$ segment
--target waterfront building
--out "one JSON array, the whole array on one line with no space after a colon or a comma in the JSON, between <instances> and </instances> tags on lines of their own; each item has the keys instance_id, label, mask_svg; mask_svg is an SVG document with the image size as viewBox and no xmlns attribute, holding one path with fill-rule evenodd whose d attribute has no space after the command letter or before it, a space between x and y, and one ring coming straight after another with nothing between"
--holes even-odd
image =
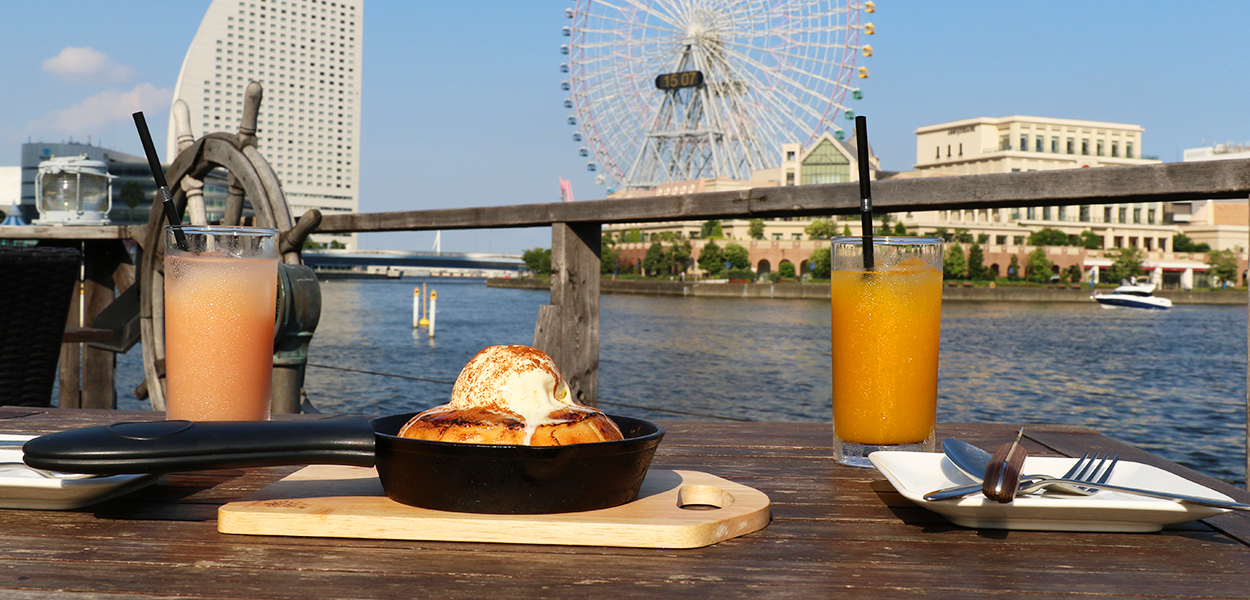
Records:
<instances>
[{"instance_id":1,"label":"waterfront building","mask_svg":"<svg viewBox=\"0 0 1250 600\"><path fill-rule=\"evenodd\" d=\"M1144 267L1154 282L1164 287L1188 288L1207 284L1205 253L1172 252L1172 238L1188 229L1183 219L1174 219L1174 212L1185 212L1172 203L1153 202L1103 205L1045 206L998 209L932 211L901 214L900 219L910 230L930 233L935 231L958 232L982 244L986 265L999 275L1006 276L1007 261L1014 255L1021 266L1033 248L1027 245L1030 234L1045 228L1061 231L1072 239L1092 233L1099 247L1088 249L1072 246L1044 248L1058 273L1076 264L1084 278L1098 280L1101 270L1111 265L1118 249L1131 247L1144 251ZM949 176L1151 164L1160 162L1156 157L1143 155L1142 127L1130 124L1020 116L997 118L982 117L927 126L917 129L917 159L913 170L898 177ZM1246 240L1246 227L1241 227L1240 240Z\"/></svg>"},{"instance_id":2,"label":"waterfront building","mask_svg":"<svg viewBox=\"0 0 1250 600\"><path fill-rule=\"evenodd\" d=\"M823 133L806 147L796 143L782 144L780 166L755 172L754 178L768 180L784 186L859 182L858 153L856 135L854 130L846 141L839 140L827 132ZM878 158L869 147L869 179L876 180L880 169Z\"/></svg>"},{"instance_id":3,"label":"waterfront building","mask_svg":"<svg viewBox=\"0 0 1250 600\"><path fill-rule=\"evenodd\" d=\"M258 119L257 146L277 173L294 218L313 207L326 214L359 212L359 178L363 0L213 0L188 50L175 87L174 100L183 100L189 108L194 136L216 131L236 132L241 119L244 93L250 81L260 82L265 92ZM314 234L311 239L326 246L336 242L347 248L356 248L356 234ZM176 134L171 115L166 156L176 156Z\"/></svg>"},{"instance_id":4,"label":"waterfront building","mask_svg":"<svg viewBox=\"0 0 1250 600\"><path fill-rule=\"evenodd\" d=\"M608 199L691 194L778 186L859 182L858 155L854 133L844 142L825 132L806 147L796 143L782 145L779 166L754 172L750 182L723 177L666 183L647 190L625 190L608 194ZM729 243L736 243L748 249L751 267L759 276L775 271L783 261L793 263L798 274L805 272L811 252L819 247L827 247L827 242L809 239L805 229L816 219L808 218L763 219L763 229L758 238L752 238L750 219L720 220L722 235L717 244L722 247ZM678 222L610 224L603 227L604 233L622 241L636 237L641 242L625 242L617 247L619 257L628 265L641 261L652 241L663 234L676 234L682 238L692 240L696 260L700 249L706 243L703 220ZM878 179L879 159L869 150L869 178ZM847 222L846 226L853 236L859 234L860 224Z\"/></svg>"},{"instance_id":5,"label":"waterfront building","mask_svg":"<svg viewBox=\"0 0 1250 600\"><path fill-rule=\"evenodd\" d=\"M20 189L20 206L24 217L29 223L39 218L36 195L36 180L39 164L56 157L82 157L103 162L108 165L113 203L108 220L114 224L141 224L147 222L156 189L150 166L146 158L86 143L74 142L51 143L31 142L21 144ZM224 208L228 183L223 173L218 169L205 178L204 197L209 213L220 215ZM0 210L8 210L8 205L0 197Z\"/></svg>"},{"instance_id":6,"label":"waterfront building","mask_svg":"<svg viewBox=\"0 0 1250 600\"><path fill-rule=\"evenodd\" d=\"M916 169L900 176L919 177L986 174L1076 168L1137 165L1159 163L1158 158L1142 156L1142 127L1130 124L1020 116L996 118L982 117L918 127ZM1129 204L1025 207L1021 208L932 211L900 215L907 226L929 231L964 229L975 239L986 235L989 243L1000 245L1025 245L1029 234L1046 228L1059 230L1074 238L1089 230L1099 237L1103 249L1134 247L1146 250L1169 250L1172 236L1181 232L1169 219L1163 202Z\"/></svg>"},{"instance_id":7,"label":"waterfront building","mask_svg":"<svg viewBox=\"0 0 1250 600\"><path fill-rule=\"evenodd\" d=\"M1243 198L1172 203L1173 207L1172 215L1182 232L1195 243L1207 243L1212 250L1233 250L1240 248L1245 252L1250 231L1250 202ZM1250 145L1233 144L1229 143L1191 149L1183 151L1183 162L1240 159L1250 158Z\"/></svg>"},{"instance_id":8,"label":"waterfront building","mask_svg":"<svg viewBox=\"0 0 1250 600\"><path fill-rule=\"evenodd\" d=\"M1034 250L1043 249L1057 276L1076 266L1084 280L1099 280L1100 272L1111 265L1119 249L1132 247L1144 251L1144 267L1156 283L1167 288L1188 288L1207 284L1205 253L1172 253L1172 238L1189 226L1172 220L1173 205L1160 203L1063 206L894 213L884 218L904 226L910 234L943 235L949 239L962 238L965 253L973 242L981 244L985 266L998 276L1008 277L1012 258L1021 268ZM978 118L917 128L917 162L914 170L895 174L880 170L876 156L872 157L871 172L874 179L955 176L1070 168L1091 168L1159 163L1156 158L1142 155L1142 128L1138 125L1016 116L1003 118ZM847 143L823 137L806 149L795 145L783 146L778 168L755 172L753 182L716 181L716 189L749 189L768 181L771 185L799 185L858 181L854 136ZM813 219L766 220L763 239L750 239L748 220L722 221L725 242L748 246L752 267L760 275L776 269L781 262L792 262L801 274L812 252L828 243L810 239L804 231ZM696 239L702 231L703 222L624 224L604 227L616 239L643 239L616 246L617 254L628 264L641 261L654 236L669 232ZM1074 239L1086 231L1095 234L1098 248L1029 245L1030 234L1046 228L1059 230ZM680 181L646 195L665 195L713 191L712 185ZM833 217L836 232L860 236L860 218L856 215ZM1246 214L1243 207L1241 226L1221 224L1229 239L1247 239ZM696 258L704 241L691 240ZM1217 203L1211 213L1230 214Z\"/></svg>"}]
</instances>

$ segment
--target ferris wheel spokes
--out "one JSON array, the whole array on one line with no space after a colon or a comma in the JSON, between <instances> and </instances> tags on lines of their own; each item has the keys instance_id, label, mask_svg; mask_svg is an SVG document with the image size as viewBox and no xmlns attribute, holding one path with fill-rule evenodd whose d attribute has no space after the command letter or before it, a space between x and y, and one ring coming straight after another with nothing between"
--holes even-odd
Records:
<instances>
[{"instance_id":1,"label":"ferris wheel spokes","mask_svg":"<svg viewBox=\"0 0 1250 600\"><path fill-rule=\"evenodd\" d=\"M721 176L750 180L758 170L777 166L781 143L807 143L825 130L838 129L832 119L846 109L842 102L854 73L861 6L853 0L578 0L569 14L574 23L566 29L569 80L564 84L577 117L568 119L585 134L581 155L594 154L587 168L596 171L595 161L624 188L645 188L672 181ZM689 88L667 89L659 85L658 76L697 70L702 82Z\"/></svg>"}]
</instances>

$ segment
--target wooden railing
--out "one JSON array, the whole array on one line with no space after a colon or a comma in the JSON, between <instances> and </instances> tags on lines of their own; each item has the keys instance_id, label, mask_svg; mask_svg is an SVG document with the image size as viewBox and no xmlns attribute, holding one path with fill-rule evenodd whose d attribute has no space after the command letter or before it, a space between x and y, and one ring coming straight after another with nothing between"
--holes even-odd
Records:
<instances>
[{"instance_id":1,"label":"wooden railing","mask_svg":"<svg viewBox=\"0 0 1250 600\"><path fill-rule=\"evenodd\" d=\"M535 332L535 344L552 355L570 380L574 392L583 402L594 403L597 399L600 229L604 223L634 223L718 219L817 216L857 213L860 201L858 183L758 188L736 191L611 200L393 212L326 215L317 231L328 233L514 228L545 226L552 227L552 303L540 312ZM1250 197L1250 159L1043 171L966 176L884 180L872 184L873 203L878 212L890 212L1178 201ZM115 227L0 227L0 239L143 240L143 226ZM84 389L84 397L103 398L103 393L89 393ZM1247 442L1250 451L1250 422L1247 418ZM1250 393L1246 399L1250 417Z\"/></svg>"}]
</instances>

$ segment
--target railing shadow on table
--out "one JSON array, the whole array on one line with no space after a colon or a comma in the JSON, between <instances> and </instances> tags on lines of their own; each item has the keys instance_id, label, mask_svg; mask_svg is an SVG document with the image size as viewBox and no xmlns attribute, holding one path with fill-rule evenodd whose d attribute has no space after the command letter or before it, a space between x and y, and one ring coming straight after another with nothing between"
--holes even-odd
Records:
<instances>
[{"instance_id":1,"label":"railing shadow on table","mask_svg":"<svg viewBox=\"0 0 1250 600\"><path fill-rule=\"evenodd\" d=\"M593 404L597 399L599 342L600 232L603 224L845 215L856 214L860 204L858 182L835 184L757 188L745 190L641 198L393 212L325 215L316 232L339 233L552 227L551 304L540 309L533 344L553 356L568 379L572 391L581 402ZM873 183L873 204L878 213L1158 202L1250 198L1250 159L925 178L885 180ZM99 299L115 293L111 273L123 279L127 264L108 241L145 239L146 226L60 227L32 226L0 226L0 239L82 240L87 271L97 274L85 323L108 304ZM70 407L114 408L112 374L96 370L83 381L81 403L61 404ZM84 364L96 353L104 350L83 350Z\"/></svg>"}]
</instances>

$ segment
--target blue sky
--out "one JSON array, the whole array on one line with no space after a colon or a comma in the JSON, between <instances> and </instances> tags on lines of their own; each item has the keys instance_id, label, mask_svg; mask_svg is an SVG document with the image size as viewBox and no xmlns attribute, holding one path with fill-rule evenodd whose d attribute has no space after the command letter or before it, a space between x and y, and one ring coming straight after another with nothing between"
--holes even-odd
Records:
<instances>
[{"instance_id":1,"label":"blue sky","mask_svg":"<svg viewBox=\"0 0 1250 600\"><path fill-rule=\"evenodd\" d=\"M1250 64L1241 48L1250 19L1250 1L1188 3L1136 0L1023 2L878 0L871 58L863 59L872 76L859 82L866 96L851 107L868 118L872 144L886 170L908 170L915 159L915 129L925 125L980 116L1022 115L1133 123L1145 127L1142 153L1177 162L1183 149L1224 142L1250 143ZM571 140L558 69L567 1L503 1L451 2L368 0L364 6L361 208L364 212L558 202L558 178L570 179L579 201L605 197ZM22 141L86 140L141 155L129 113L144 109L156 140L163 140L169 99L186 49L207 7L208 0L70 2L4 2L5 19L0 20L0 82L0 165L17 165ZM546 229L443 233L444 251L518 252L550 243ZM431 246L433 233L364 234L364 247L425 250Z\"/></svg>"}]
</instances>

